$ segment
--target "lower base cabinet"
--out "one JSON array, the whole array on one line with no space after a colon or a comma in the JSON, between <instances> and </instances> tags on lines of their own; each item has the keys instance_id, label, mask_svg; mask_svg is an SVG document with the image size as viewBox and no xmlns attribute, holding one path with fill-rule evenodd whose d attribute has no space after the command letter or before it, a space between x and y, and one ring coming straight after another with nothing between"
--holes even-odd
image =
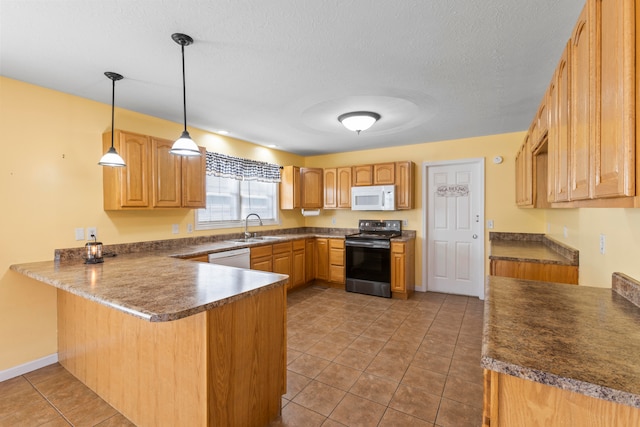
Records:
<instances>
[{"instance_id":1,"label":"lower base cabinet","mask_svg":"<svg viewBox=\"0 0 640 427\"><path fill-rule=\"evenodd\" d=\"M289 281L287 285L287 289L293 289L304 285L314 279L313 274L313 258L314 254L313 249L313 239L305 239L260 246L251 248L250 259L250 269L289 275ZM306 272L311 270L311 276Z\"/></svg>"},{"instance_id":2,"label":"lower base cabinet","mask_svg":"<svg viewBox=\"0 0 640 427\"><path fill-rule=\"evenodd\" d=\"M578 266L543 263L538 263L518 261L496 260L495 259L490 261L490 275L497 276L508 277L520 279L572 284L578 285Z\"/></svg>"},{"instance_id":3,"label":"lower base cabinet","mask_svg":"<svg viewBox=\"0 0 640 427\"><path fill-rule=\"evenodd\" d=\"M523 379L489 370L484 370L483 427L542 426L592 426L605 427L636 426L640 425L640 409L633 407L587 396L583 394L558 388L532 381Z\"/></svg>"},{"instance_id":4,"label":"lower base cabinet","mask_svg":"<svg viewBox=\"0 0 640 427\"><path fill-rule=\"evenodd\" d=\"M391 242L391 289L393 298L407 299L413 295L415 288L415 240L411 240L407 242Z\"/></svg>"}]
</instances>

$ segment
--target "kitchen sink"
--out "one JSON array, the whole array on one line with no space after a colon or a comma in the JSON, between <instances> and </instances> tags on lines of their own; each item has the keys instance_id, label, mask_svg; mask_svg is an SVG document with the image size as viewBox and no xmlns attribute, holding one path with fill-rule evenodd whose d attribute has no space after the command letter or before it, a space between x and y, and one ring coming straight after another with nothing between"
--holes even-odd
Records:
<instances>
[{"instance_id":1,"label":"kitchen sink","mask_svg":"<svg viewBox=\"0 0 640 427\"><path fill-rule=\"evenodd\" d=\"M236 243L252 243L269 241L282 239L280 237L274 236L257 236L255 237L245 238L231 239L227 240L227 242Z\"/></svg>"}]
</instances>

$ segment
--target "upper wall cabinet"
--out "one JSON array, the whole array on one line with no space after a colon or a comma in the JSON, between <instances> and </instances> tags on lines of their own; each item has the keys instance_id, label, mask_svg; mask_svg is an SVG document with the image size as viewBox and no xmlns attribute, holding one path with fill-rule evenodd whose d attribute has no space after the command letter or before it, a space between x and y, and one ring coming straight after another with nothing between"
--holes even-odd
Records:
<instances>
[{"instance_id":1,"label":"upper wall cabinet","mask_svg":"<svg viewBox=\"0 0 640 427\"><path fill-rule=\"evenodd\" d=\"M583 206L622 207L640 206L640 198L628 197L636 195L636 98L638 91L636 87L636 12L634 0L587 0L556 70L544 101L548 119L547 174L547 197L554 207L579 207ZM538 110L537 129L531 142L534 155L544 141L540 117L543 106ZM544 177L536 177L537 167L531 170L533 183Z\"/></svg>"},{"instance_id":2,"label":"upper wall cabinet","mask_svg":"<svg viewBox=\"0 0 640 427\"><path fill-rule=\"evenodd\" d=\"M352 167L340 167L336 168L324 168L324 209L351 208L351 191L352 171Z\"/></svg>"},{"instance_id":3,"label":"upper wall cabinet","mask_svg":"<svg viewBox=\"0 0 640 427\"><path fill-rule=\"evenodd\" d=\"M396 162L395 167L396 200L396 209L401 210L414 208L415 192L414 179L415 181L415 167L413 162L409 161L403 161L401 162Z\"/></svg>"},{"instance_id":4,"label":"upper wall cabinet","mask_svg":"<svg viewBox=\"0 0 640 427\"><path fill-rule=\"evenodd\" d=\"M103 193L105 210L132 210L162 208L204 208L206 204L205 185L206 163L206 153L204 148L200 148L202 156L189 158L174 156L168 153L172 143L166 140L119 130L114 130L114 146L126 163L126 167L122 168L103 167ZM103 134L103 150L107 150L111 144L111 131Z\"/></svg>"},{"instance_id":5,"label":"upper wall cabinet","mask_svg":"<svg viewBox=\"0 0 640 427\"><path fill-rule=\"evenodd\" d=\"M280 192L280 208L284 210L288 210L300 208L309 209L318 209L323 207L323 169L319 168L302 168L295 166L284 166L281 173Z\"/></svg>"},{"instance_id":6,"label":"upper wall cabinet","mask_svg":"<svg viewBox=\"0 0 640 427\"><path fill-rule=\"evenodd\" d=\"M353 186L368 186L373 185L373 165L360 165L358 166L353 166L352 169Z\"/></svg>"}]
</instances>

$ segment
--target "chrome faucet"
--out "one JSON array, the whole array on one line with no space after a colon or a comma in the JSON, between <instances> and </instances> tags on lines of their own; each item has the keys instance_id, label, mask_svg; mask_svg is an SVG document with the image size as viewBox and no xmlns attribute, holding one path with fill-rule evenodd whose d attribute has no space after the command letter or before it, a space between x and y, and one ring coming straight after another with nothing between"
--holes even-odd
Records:
<instances>
[{"instance_id":1,"label":"chrome faucet","mask_svg":"<svg viewBox=\"0 0 640 427\"><path fill-rule=\"evenodd\" d=\"M259 215L255 213L251 213L247 215L245 219L245 228L244 235L246 239L247 239L251 237L251 233L248 232L248 220L250 216L255 216L258 218L260 226L264 225L263 224L261 219Z\"/></svg>"}]
</instances>

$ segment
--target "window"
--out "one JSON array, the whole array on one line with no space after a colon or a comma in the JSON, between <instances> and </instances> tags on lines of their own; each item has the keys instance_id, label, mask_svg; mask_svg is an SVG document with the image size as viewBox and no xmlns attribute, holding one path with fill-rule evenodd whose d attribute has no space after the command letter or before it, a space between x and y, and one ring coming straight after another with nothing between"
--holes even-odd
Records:
<instances>
[{"instance_id":1,"label":"window","mask_svg":"<svg viewBox=\"0 0 640 427\"><path fill-rule=\"evenodd\" d=\"M279 224L278 209L278 182L243 181L220 176L206 175L206 208L196 210L196 230L224 228L244 227L244 220L249 213L255 213L259 215L264 225L273 224Z\"/></svg>"}]
</instances>

